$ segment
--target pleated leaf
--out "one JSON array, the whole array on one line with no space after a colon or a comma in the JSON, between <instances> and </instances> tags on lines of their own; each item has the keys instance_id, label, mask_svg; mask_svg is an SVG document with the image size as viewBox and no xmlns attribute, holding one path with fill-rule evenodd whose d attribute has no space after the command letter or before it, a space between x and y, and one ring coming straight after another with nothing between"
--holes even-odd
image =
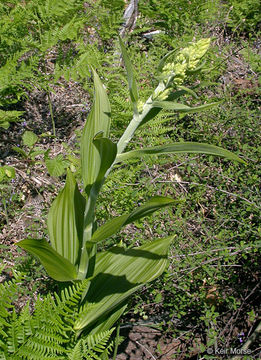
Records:
<instances>
[{"instance_id":1,"label":"pleated leaf","mask_svg":"<svg viewBox=\"0 0 261 360\"><path fill-rule=\"evenodd\" d=\"M90 241L95 243L100 242L108 238L116 233L122 227L126 225L142 218L143 217L150 215L154 212L162 208L173 205L177 204L178 201L170 198L164 197L156 196L151 198L148 202L134 210L132 213L123 215L116 217L111 220L107 222L96 230L93 235Z\"/></svg>"},{"instance_id":2,"label":"pleated leaf","mask_svg":"<svg viewBox=\"0 0 261 360\"><path fill-rule=\"evenodd\" d=\"M67 259L70 263L74 264L78 261L79 253L82 244L84 211L85 207L85 200L79 190L73 175L70 170L68 170L64 189L58 194L51 207L48 215L47 224L52 247L63 257Z\"/></svg>"},{"instance_id":3,"label":"pleated leaf","mask_svg":"<svg viewBox=\"0 0 261 360\"><path fill-rule=\"evenodd\" d=\"M106 331L112 328L112 327L121 316L126 309L127 307L127 301L123 302L123 305L118 306L116 310L115 308L112 312L113 313L106 314L101 318L99 320L97 324L98 325L93 326L89 332L89 334L94 334L99 333L103 331Z\"/></svg>"},{"instance_id":4,"label":"pleated leaf","mask_svg":"<svg viewBox=\"0 0 261 360\"><path fill-rule=\"evenodd\" d=\"M153 280L162 274L165 269L168 262L167 256L169 247L174 237L172 237L155 240L140 247L126 250L120 247L113 247L107 251L97 254L96 264L93 278L85 300L91 304L95 304L96 306L87 308L86 312L83 310L74 326L75 330L80 330L96 323L99 319L103 319L105 315L111 315L114 310L118 311L128 297L141 286L145 283Z\"/></svg>"},{"instance_id":5,"label":"pleated leaf","mask_svg":"<svg viewBox=\"0 0 261 360\"><path fill-rule=\"evenodd\" d=\"M133 107L134 112L137 113L137 112L138 92L135 78L131 62L129 58L129 56L121 38L119 38L120 45L121 49L122 55L124 62L127 74L128 83L129 89L130 97Z\"/></svg>"},{"instance_id":6,"label":"pleated leaf","mask_svg":"<svg viewBox=\"0 0 261 360\"><path fill-rule=\"evenodd\" d=\"M100 183L103 179L105 175L107 170L110 168L114 161L116 157L117 153L117 145L110 140L110 139L102 137L96 135L96 136L93 141L93 143L96 148L98 152L97 163L97 167L99 170L97 173L96 182Z\"/></svg>"},{"instance_id":7,"label":"pleated leaf","mask_svg":"<svg viewBox=\"0 0 261 360\"><path fill-rule=\"evenodd\" d=\"M93 140L97 133L103 132L102 133L104 137L108 137L109 133L110 125L110 113L111 111L109 101L105 90L102 83L99 78L96 72L93 70L95 93L95 98L93 106L85 124L81 141L81 159L82 175L83 179L84 187L88 195L92 184L96 181L100 168L99 153L97 149L93 143Z\"/></svg>"},{"instance_id":8,"label":"pleated leaf","mask_svg":"<svg viewBox=\"0 0 261 360\"><path fill-rule=\"evenodd\" d=\"M44 267L49 275L49 276L58 281L69 281L73 280L77 278L77 272L75 266L65 258L63 257L48 244L46 240L42 239L28 239L20 241L16 244L26 250L35 256L38 257Z\"/></svg>"},{"instance_id":9,"label":"pleated leaf","mask_svg":"<svg viewBox=\"0 0 261 360\"><path fill-rule=\"evenodd\" d=\"M117 162L126 161L132 158L137 158L148 155L157 155L173 153L199 153L224 157L230 160L237 161L242 163L246 163L243 160L233 153L229 151L222 148L216 146L203 143L189 142L177 142L179 143L168 144L160 146L144 148L123 153L118 155L116 159Z\"/></svg>"}]
</instances>

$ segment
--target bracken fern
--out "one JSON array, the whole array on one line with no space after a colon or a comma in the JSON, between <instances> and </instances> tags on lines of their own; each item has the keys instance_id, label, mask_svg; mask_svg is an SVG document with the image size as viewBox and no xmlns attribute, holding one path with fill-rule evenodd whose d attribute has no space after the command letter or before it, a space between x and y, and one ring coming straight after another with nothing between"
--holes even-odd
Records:
<instances>
[{"instance_id":1,"label":"bracken fern","mask_svg":"<svg viewBox=\"0 0 261 360\"><path fill-rule=\"evenodd\" d=\"M0 301L0 360L8 359L19 360L25 359L34 360L57 359L83 360L106 359L112 347L112 342L109 342L113 329L92 335L86 335L79 338L73 329L73 324L81 312L79 304L85 290L88 285L88 280L85 280L63 290L59 296L56 292L53 297L49 294L43 299L38 298L35 303L33 312L30 309L29 302L18 314L15 310L12 302L18 290L18 284L21 280L21 276L17 276L14 280L8 281L0 285L1 298Z\"/></svg>"}]
</instances>

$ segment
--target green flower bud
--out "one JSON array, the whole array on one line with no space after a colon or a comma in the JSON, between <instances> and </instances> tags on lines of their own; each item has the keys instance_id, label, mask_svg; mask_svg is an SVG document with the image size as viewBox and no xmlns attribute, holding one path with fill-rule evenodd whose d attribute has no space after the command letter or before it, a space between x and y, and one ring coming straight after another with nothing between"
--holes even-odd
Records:
<instances>
[{"instance_id":1,"label":"green flower bud","mask_svg":"<svg viewBox=\"0 0 261 360\"><path fill-rule=\"evenodd\" d=\"M167 99L171 92L171 90L172 89L168 88L158 94L156 97L157 100L159 101L163 101Z\"/></svg>"},{"instance_id":2,"label":"green flower bud","mask_svg":"<svg viewBox=\"0 0 261 360\"><path fill-rule=\"evenodd\" d=\"M207 39L202 39L188 47L182 50L182 54L187 58L188 65L187 70L191 71L195 69L196 68L198 63L208 50L210 43L210 38L205 38Z\"/></svg>"},{"instance_id":3,"label":"green flower bud","mask_svg":"<svg viewBox=\"0 0 261 360\"><path fill-rule=\"evenodd\" d=\"M138 112L141 113L142 113L144 104L144 102L140 100L138 100L137 104Z\"/></svg>"},{"instance_id":4,"label":"green flower bud","mask_svg":"<svg viewBox=\"0 0 261 360\"><path fill-rule=\"evenodd\" d=\"M181 85L185 80L187 71L191 71L195 69L198 63L205 54L209 47L210 43L210 38L205 38L207 39L202 39L195 43L187 47L180 51L176 57L174 62L166 64L163 68L163 75L165 78L169 78L173 77L173 83L177 85Z\"/></svg>"}]
</instances>

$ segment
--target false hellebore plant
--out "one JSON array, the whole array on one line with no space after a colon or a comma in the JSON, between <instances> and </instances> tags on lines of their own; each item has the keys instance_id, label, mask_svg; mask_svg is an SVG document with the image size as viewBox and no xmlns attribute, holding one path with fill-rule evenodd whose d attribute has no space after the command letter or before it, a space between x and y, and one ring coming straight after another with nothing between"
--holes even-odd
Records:
<instances>
[{"instance_id":1,"label":"false hellebore plant","mask_svg":"<svg viewBox=\"0 0 261 360\"><path fill-rule=\"evenodd\" d=\"M203 39L176 53L175 59L172 63L166 61L173 52L164 57L159 66L161 74L157 88L145 103L139 102L137 88L131 64L126 50L120 38L122 54L127 73L130 95L134 116L117 144L113 143L109 138L110 128L110 105L104 87L95 71L93 71L95 94L95 101L84 128L81 143L81 155L82 179L84 190L82 195L72 172L68 170L65 186L54 201L49 212L47 223L50 240L50 244L44 239L28 239L18 242L19 246L27 250L38 257L50 276L59 281L78 281L89 279L88 286L82 302L82 309L74 325L75 330L80 332L84 329L91 333L109 329L122 314L126 306L127 298L143 284L153 280L162 274L167 264L167 255L172 236L151 241L142 246L129 249L115 246L106 251L97 252L97 244L103 242L126 225L165 207L174 205L176 201L171 198L156 196L130 213L113 218L103 225L98 225L95 216L96 201L105 180L116 163L125 162L132 158L155 154L180 153L202 153L216 155L243 162L240 158L228 151L212 145L189 142L180 142L161 146L145 148L124 152L136 129L148 122L162 109L168 109L181 113L200 111L212 107L213 103L192 108L175 100L182 95L188 93L194 95L193 91L182 85L186 77L199 70L199 63L209 47L210 39Z\"/></svg>"}]
</instances>

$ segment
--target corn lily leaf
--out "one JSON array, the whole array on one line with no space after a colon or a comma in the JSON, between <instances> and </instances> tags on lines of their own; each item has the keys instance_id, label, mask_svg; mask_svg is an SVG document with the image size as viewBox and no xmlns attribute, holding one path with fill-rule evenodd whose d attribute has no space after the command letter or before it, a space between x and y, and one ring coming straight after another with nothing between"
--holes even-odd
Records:
<instances>
[{"instance_id":1,"label":"corn lily leaf","mask_svg":"<svg viewBox=\"0 0 261 360\"><path fill-rule=\"evenodd\" d=\"M168 144L160 146L144 148L123 153L118 155L116 159L117 162L126 161L132 158L137 158L148 155L157 155L173 153L199 153L224 157L230 160L237 161L242 163L246 163L243 160L233 153L229 151L222 148L216 146L203 143L189 142L177 142L179 143Z\"/></svg>"},{"instance_id":2,"label":"corn lily leaf","mask_svg":"<svg viewBox=\"0 0 261 360\"><path fill-rule=\"evenodd\" d=\"M97 157L97 161L99 164L99 172L98 170L96 181L100 183L101 182L102 182L107 170L110 168L114 161L116 157L117 153L117 145L107 138L101 137L98 135L96 135L93 141L93 143L97 150L98 151L99 157Z\"/></svg>"},{"instance_id":3,"label":"corn lily leaf","mask_svg":"<svg viewBox=\"0 0 261 360\"><path fill-rule=\"evenodd\" d=\"M156 196L151 198L148 202L134 210L132 213L123 215L116 217L111 220L107 222L96 230L93 235L90 241L96 243L100 242L108 238L116 233L122 227L143 217L150 215L154 212L160 209L165 207L174 205L178 203L179 201L170 198L164 197Z\"/></svg>"},{"instance_id":4,"label":"corn lily leaf","mask_svg":"<svg viewBox=\"0 0 261 360\"><path fill-rule=\"evenodd\" d=\"M162 109L175 111L179 113L191 113L200 112L200 111L209 109L220 104L219 102L211 103L193 107L190 107L184 104L174 102L170 101L153 101L152 106L156 108L160 108Z\"/></svg>"},{"instance_id":5,"label":"corn lily leaf","mask_svg":"<svg viewBox=\"0 0 261 360\"><path fill-rule=\"evenodd\" d=\"M170 110L174 110L178 112L195 112L203 110L207 109L206 108L206 107L195 110L196 108L192 108L186 105L177 103L173 101L176 100L182 96L188 94L192 95L195 98L197 98L197 94L192 90L184 86L180 86L177 88L179 89L174 92L169 94L167 100L163 101L153 101L151 105L152 105L151 109L148 112L144 117L140 123L139 126L140 127L142 126L152 119L163 109ZM175 109L167 109L163 106L168 106L165 104L171 104L172 107L175 107ZM187 111L191 109L195 109L192 111ZM217 104L219 103L214 103Z\"/></svg>"},{"instance_id":6,"label":"corn lily leaf","mask_svg":"<svg viewBox=\"0 0 261 360\"><path fill-rule=\"evenodd\" d=\"M97 151L96 158L96 170L97 168L96 178L93 184L86 188L88 195L85 207L84 220L84 227L82 247L82 251L80 260L79 265L79 276L81 279L85 277L88 271L91 272L89 265L89 261L95 251L94 244L89 241L92 235L94 227L94 214L96 201L101 187L104 181L106 172L114 162L117 152L117 145L113 143L110 139L101 137L103 133L98 133L94 139L93 143Z\"/></svg>"},{"instance_id":7,"label":"corn lily leaf","mask_svg":"<svg viewBox=\"0 0 261 360\"><path fill-rule=\"evenodd\" d=\"M58 281L71 281L77 278L77 272L75 267L72 263L62 256L49 245L46 240L42 239L26 239L17 243L17 245L33 254L35 256L39 258L42 264L45 268L48 274L54 279Z\"/></svg>"},{"instance_id":8,"label":"corn lily leaf","mask_svg":"<svg viewBox=\"0 0 261 360\"><path fill-rule=\"evenodd\" d=\"M64 188L58 195L51 206L48 216L47 223L51 244L54 249L63 257L67 259L70 263L74 264L78 261L79 251L82 244L85 201L79 190L73 175L68 168L66 182Z\"/></svg>"},{"instance_id":9,"label":"corn lily leaf","mask_svg":"<svg viewBox=\"0 0 261 360\"><path fill-rule=\"evenodd\" d=\"M96 72L93 70L95 93L95 97L94 104L88 117L86 123L84 127L83 134L81 141L81 160L82 174L84 186L88 196L92 185L96 180L98 174L100 170L100 156L98 151L93 142L93 140L97 134L102 132L104 137L108 137L109 133L110 125L110 113L111 111L109 101L105 90L102 83L99 78Z\"/></svg>"},{"instance_id":10,"label":"corn lily leaf","mask_svg":"<svg viewBox=\"0 0 261 360\"><path fill-rule=\"evenodd\" d=\"M116 322L121 316L126 309L127 307L127 299L125 302L113 310L112 313L106 314L103 317L99 318L99 319L95 325L91 327L91 330L87 333L90 334L96 334L111 329Z\"/></svg>"},{"instance_id":11,"label":"corn lily leaf","mask_svg":"<svg viewBox=\"0 0 261 360\"><path fill-rule=\"evenodd\" d=\"M95 269L89 290L85 299L86 305L86 311L84 311L84 307L79 317L74 326L75 330L80 330L94 324L107 314L111 314L113 310L119 310L119 307L124 305L124 301L136 290L145 283L153 280L162 274L165 269L168 262L167 256L169 247L174 237L166 237L168 238L158 239L139 247L126 250L121 247L111 247L108 251L97 254ZM88 306L88 304L97 304L94 308Z\"/></svg>"},{"instance_id":12,"label":"corn lily leaf","mask_svg":"<svg viewBox=\"0 0 261 360\"><path fill-rule=\"evenodd\" d=\"M134 113L138 113L137 109L138 93L135 77L133 71L132 65L128 54L126 49L121 38L119 38L120 45L121 49L122 55L126 69L129 88L130 97L133 107Z\"/></svg>"}]
</instances>

